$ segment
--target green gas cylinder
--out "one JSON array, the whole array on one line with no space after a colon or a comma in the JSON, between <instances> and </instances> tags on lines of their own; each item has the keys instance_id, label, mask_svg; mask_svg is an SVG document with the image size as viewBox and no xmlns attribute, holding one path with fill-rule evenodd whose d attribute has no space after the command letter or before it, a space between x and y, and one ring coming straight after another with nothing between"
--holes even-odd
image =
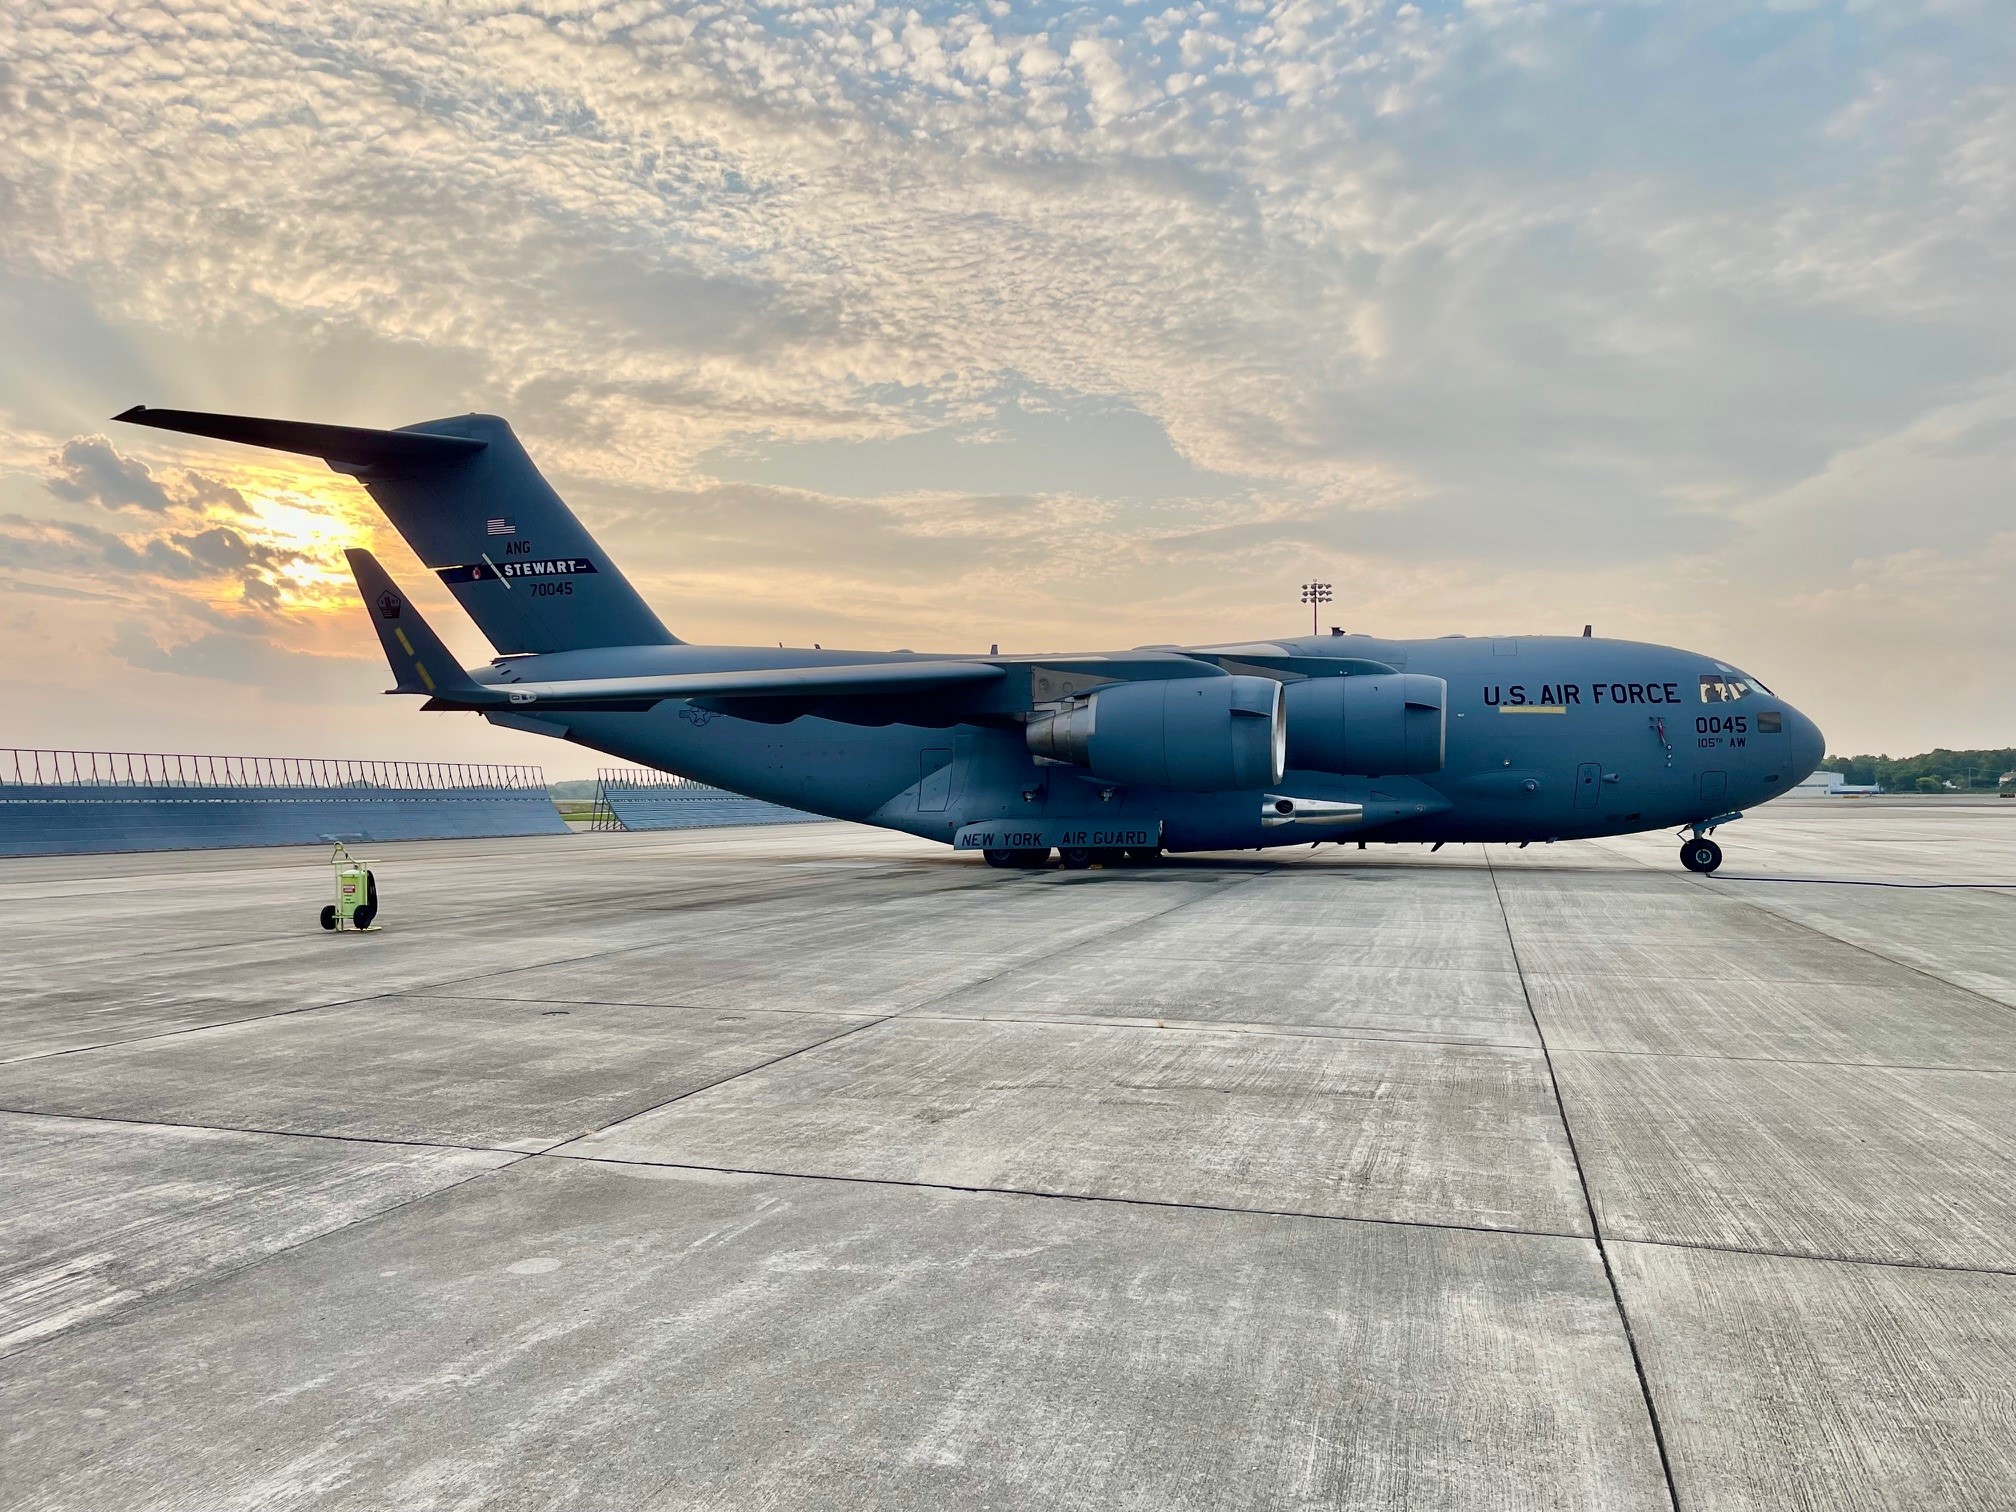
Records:
<instances>
[{"instance_id":1,"label":"green gas cylinder","mask_svg":"<svg viewBox=\"0 0 2016 1512\"><path fill-rule=\"evenodd\" d=\"M378 898L374 874L364 863L349 856L344 846L338 842L331 860L335 875L335 903L323 909L320 922L325 930L367 930L371 928L378 909Z\"/></svg>"}]
</instances>

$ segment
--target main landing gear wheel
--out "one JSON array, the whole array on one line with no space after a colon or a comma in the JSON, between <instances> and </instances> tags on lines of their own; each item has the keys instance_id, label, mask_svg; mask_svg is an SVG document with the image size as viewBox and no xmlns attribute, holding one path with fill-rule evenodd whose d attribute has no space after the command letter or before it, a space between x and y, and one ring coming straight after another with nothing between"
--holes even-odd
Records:
<instances>
[{"instance_id":1,"label":"main landing gear wheel","mask_svg":"<svg viewBox=\"0 0 2016 1512\"><path fill-rule=\"evenodd\" d=\"M1058 854L1064 870L1080 870L1089 869L1100 854L1091 847L1068 846L1059 848Z\"/></svg>"},{"instance_id":2,"label":"main landing gear wheel","mask_svg":"<svg viewBox=\"0 0 2016 1512\"><path fill-rule=\"evenodd\" d=\"M1001 869L1033 869L1042 867L1049 859L1049 849L1018 849L994 848L983 850L983 858L988 866Z\"/></svg>"},{"instance_id":3,"label":"main landing gear wheel","mask_svg":"<svg viewBox=\"0 0 2016 1512\"><path fill-rule=\"evenodd\" d=\"M1710 874L1717 870L1723 861L1723 852L1716 842L1706 836L1687 840L1681 848L1681 861L1685 868L1696 873Z\"/></svg>"},{"instance_id":4,"label":"main landing gear wheel","mask_svg":"<svg viewBox=\"0 0 2016 1512\"><path fill-rule=\"evenodd\" d=\"M1159 847L1127 848L1123 853L1127 862L1136 865L1158 865L1163 859L1163 852Z\"/></svg>"}]
</instances>

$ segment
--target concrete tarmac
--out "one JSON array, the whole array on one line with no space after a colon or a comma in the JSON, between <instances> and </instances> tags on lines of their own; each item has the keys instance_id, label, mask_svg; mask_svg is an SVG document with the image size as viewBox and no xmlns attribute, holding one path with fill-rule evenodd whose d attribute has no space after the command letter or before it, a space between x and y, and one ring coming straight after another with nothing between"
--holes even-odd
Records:
<instances>
[{"instance_id":1,"label":"concrete tarmac","mask_svg":"<svg viewBox=\"0 0 2016 1512\"><path fill-rule=\"evenodd\" d=\"M270 850L8 862L0 893L0 1508L1273 1508L2007 1511L2016 1495L2016 806L1787 800L1726 829L1723 873L1687 875L1666 835L1545 847L1345 848L1178 859L1156 870L1006 873L902 837L837 825L376 846L384 929L332 938L314 926L330 882L320 852Z\"/></svg>"}]
</instances>

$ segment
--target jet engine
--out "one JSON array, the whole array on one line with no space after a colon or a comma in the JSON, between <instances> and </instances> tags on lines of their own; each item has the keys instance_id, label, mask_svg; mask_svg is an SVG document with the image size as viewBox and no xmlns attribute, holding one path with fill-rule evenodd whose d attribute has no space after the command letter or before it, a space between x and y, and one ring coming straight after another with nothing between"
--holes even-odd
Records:
<instances>
[{"instance_id":1,"label":"jet engine","mask_svg":"<svg viewBox=\"0 0 2016 1512\"><path fill-rule=\"evenodd\" d=\"M1027 748L1040 762L1077 766L1119 783L1198 792L1261 788L1280 781L1287 754L1287 728L1281 683L1249 675L1114 683L1039 712L1026 727Z\"/></svg>"},{"instance_id":2,"label":"jet engine","mask_svg":"<svg viewBox=\"0 0 2016 1512\"><path fill-rule=\"evenodd\" d=\"M1313 678L1287 685L1285 695L1288 729L1288 763L1292 768L1350 775L1375 776L1431 773L1444 767L1447 685L1443 679L1426 675L1394 673Z\"/></svg>"}]
</instances>

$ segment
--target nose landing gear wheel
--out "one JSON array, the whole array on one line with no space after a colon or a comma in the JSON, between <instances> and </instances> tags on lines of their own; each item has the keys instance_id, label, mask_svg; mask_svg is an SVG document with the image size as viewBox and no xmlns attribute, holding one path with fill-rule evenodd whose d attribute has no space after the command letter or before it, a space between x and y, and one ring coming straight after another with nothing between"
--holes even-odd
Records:
<instances>
[{"instance_id":1,"label":"nose landing gear wheel","mask_svg":"<svg viewBox=\"0 0 2016 1512\"><path fill-rule=\"evenodd\" d=\"M1696 873L1710 874L1717 870L1723 861L1723 853L1719 845L1711 839L1702 837L1686 841L1681 848L1681 861L1685 868Z\"/></svg>"}]
</instances>

